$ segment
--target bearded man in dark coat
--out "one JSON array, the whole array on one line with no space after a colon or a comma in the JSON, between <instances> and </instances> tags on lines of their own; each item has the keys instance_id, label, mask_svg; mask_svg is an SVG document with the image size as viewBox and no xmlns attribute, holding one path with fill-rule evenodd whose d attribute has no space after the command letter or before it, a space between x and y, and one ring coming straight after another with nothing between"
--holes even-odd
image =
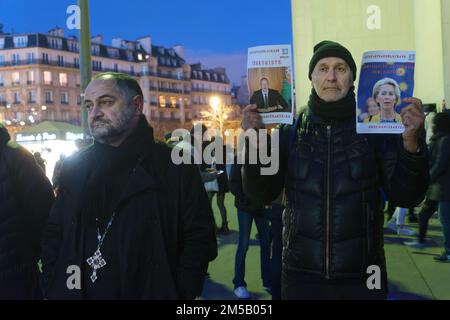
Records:
<instances>
[{"instance_id":1,"label":"bearded man in dark coat","mask_svg":"<svg viewBox=\"0 0 450 320\"><path fill-rule=\"evenodd\" d=\"M47 299L193 299L201 294L208 265L217 255L217 248L212 211L196 165L175 165L171 160L171 148L154 141L153 131L142 114L143 104L143 93L136 80L124 74L106 73L96 76L86 89L85 96L90 129L94 139L94 144L65 161L61 173L58 197L50 215L42 246L43 277L42 281L45 295Z\"/></svg>"}]
</instances>

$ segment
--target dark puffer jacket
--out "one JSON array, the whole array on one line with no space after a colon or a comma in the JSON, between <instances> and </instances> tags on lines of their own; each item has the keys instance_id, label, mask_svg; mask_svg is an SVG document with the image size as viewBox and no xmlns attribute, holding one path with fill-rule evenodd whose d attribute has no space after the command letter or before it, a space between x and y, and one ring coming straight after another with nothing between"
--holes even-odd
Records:
<instances>
[{"instance_id":1,"label":"dark puffer jacket","mask_svg":"<svg viewBox=\"0 0 450 320\"><path fill-rule=\"evenodd\" d=\"M285 127L280 135L280 170L276 176L261 176L259 166L244 165L244 192L256 200L267 202L275 199L283 187L286 187L287 200L285 216L283 268L316 275L329 279L360 278L367 276L366 271L368 266L377 265L386 272L383 244L383 221L382 200L380 192L381 187L392 202L401 207L413 207L422 200L428 184L428 169L426 148L422 147L418 154L410 154L403 148L401 135L357 135L354 122L350 121L327 125L307 110L291 147L287 146L289 127Z\"/></svg>"},{"instance_id":2,"label":"dark puffer jacket","mask_svg":"<svg viewBox=\"0 0 450 320\"><path fill-rule=\"evenodd\" d=\"M36 284L30 283L37 280L37 264L40 253L40 239L54 198L51 185L43 172L38 166L32 155L23 148L14 143L9 142L10 138L8 133L4 127L0 126L0 249L0 299L8 298L19 299L32 299L35 292L30 292Z\"/></svg>"}]
</instances>

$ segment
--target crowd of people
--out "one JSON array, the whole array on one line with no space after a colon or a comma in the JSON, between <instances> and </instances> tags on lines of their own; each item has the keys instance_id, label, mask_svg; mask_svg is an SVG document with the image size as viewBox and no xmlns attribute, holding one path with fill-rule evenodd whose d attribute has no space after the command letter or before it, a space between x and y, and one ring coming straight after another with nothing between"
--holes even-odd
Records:
<instances>
[{"instance_id":1,"label":"crowd of people","mask_svg":"<svg viewBox=\"0 0 450 320\"><path fill-rule=\"evenodd\" d=\"M397 115L388 110L399 103L395 88L388 80L381 81L374 92L373 101L386 104L379 113L381 120L403 122L406 131L400 135L357 135L355 120L356 106L354 88L357 69L351 53L337 42L325 41L316 45L308 68L312 89L307 108L292 126L280 126L279 143L280 167L276 175L263 175L262 170L267 164L245 162L228 166L216 155L197 164L174 164L171 157L175 147L192 156L203 152L213 140L204 141L205 127L191 131L189 139L167 143L155 141L152 128L143 115L143 94L138 82L130 76L112 72L96 75L85 91L88 121L94 144L59 162L53 187L33 156L11 141L5 127L0 127L0 180L3 203L0 212L0 299L195 299L201 295L210 263L218 254L217 235L227 236L230 231L229 216L223 200L230 190L234 196L239 232L232 282L237 299L251 298L245 279L246 256L249 246L252 223L256 225L260 247L261 282L274 299L386 299L388 294L388 278L383 244L385 207L398 208L390 222L398 234L411 235L405 225L406 210L419 206L425 200L419 215L420 230L418 240L406 244L424 248L428 220L437 210L443 227L444 251L436 260L450 262L450 112L425 116L418 98L402 99L408 105ZM249 105L243 110L242 129L246 131L265 129L256 105ZM367 269L375 264L381 271L380 287L373 290L367 287ZM245 155L273 142L269 136L245 143ZM212 209L214 196L222 219L216 222ZM425 135L424 126L434 131Z\"/></svg>"}]
</instances>

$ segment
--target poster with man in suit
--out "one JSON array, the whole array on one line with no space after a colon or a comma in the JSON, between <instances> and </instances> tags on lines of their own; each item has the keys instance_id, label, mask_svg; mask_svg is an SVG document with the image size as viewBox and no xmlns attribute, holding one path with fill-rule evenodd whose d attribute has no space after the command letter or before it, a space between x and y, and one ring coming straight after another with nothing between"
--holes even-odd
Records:
<instances>
[{"instance_id":1,"label":"poster with man in suit","mask_svg":"<svg viewBox=\"0 0 450 320\"><path fill-rule=\"evenodd\" d=\"M250 103L262 117L264 124L292 124L294 115L293 100L294 102L293 93L292 75L291 49L290 45L277 45L275 46L262 46L249 49L248 58L248 81L250 96Z\"/></svg>"}]
</instances>

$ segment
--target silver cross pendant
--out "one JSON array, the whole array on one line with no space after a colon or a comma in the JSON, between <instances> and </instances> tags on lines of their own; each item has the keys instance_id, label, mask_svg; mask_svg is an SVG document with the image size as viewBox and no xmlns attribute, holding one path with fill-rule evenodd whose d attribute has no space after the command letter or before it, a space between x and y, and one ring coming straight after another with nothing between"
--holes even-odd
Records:
<instances>
[{"instance_id":1,"label":"silver cross pendant","mask_svg":"<svg viewBox=\"0 0 450 320\"><path fill-rule=\"evenodd\" d=\"M98 278L97 275L97 271L106 265L106 261L103 258L101 253L99 249L94 253L94 255L87 259L87 262L90 267L93 268L93 272L91 276L90 277L93 284Z\"/></svg>"}]
</instances>

